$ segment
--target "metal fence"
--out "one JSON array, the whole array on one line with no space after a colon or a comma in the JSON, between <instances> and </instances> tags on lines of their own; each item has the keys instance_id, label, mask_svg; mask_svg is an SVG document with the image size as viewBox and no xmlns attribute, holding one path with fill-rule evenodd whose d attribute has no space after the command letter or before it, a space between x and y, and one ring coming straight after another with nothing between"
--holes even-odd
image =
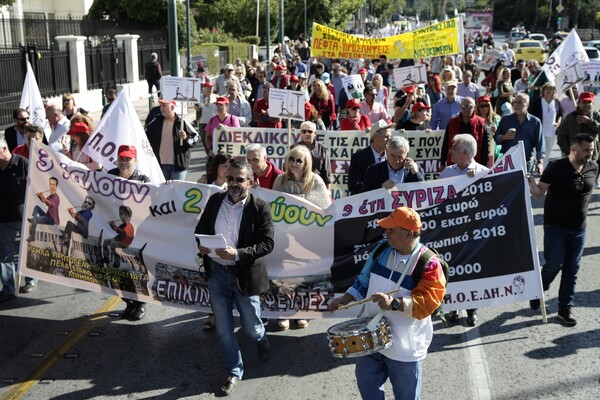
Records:
<instances>
[{"instance_id":1,"label":"metal fence","mask_svg":"<svg viewBox=\"0 0 600 400\"><path fill-rule=\"evenodd\" d=\"M88 89L102 89L105 91L110 88L116 88L116 85L126 83L125 51L123 47L118 47L116 41L112 40L111 41L99 44L95 46L89 40L86 45L86 64L88 85Z\"/></svg>"},{"instance_id":2,"label":"metal fence","mask_svg":"<svg viewBox=\"0 0 600 400\"><path fill-rule=\"evenodd\" d=\"M27 70L26 60L30 60L42 97L56 96L66 92L72 92L71 81L70 61L68 50L58 50L52 45L46 49L41 49L35 44L29 44L25 46L0 49L0 73L4 78L0 80L0 128L3 129L12 124L12 111L19 106L24 82Z\"/></svg>"}]
</instances>

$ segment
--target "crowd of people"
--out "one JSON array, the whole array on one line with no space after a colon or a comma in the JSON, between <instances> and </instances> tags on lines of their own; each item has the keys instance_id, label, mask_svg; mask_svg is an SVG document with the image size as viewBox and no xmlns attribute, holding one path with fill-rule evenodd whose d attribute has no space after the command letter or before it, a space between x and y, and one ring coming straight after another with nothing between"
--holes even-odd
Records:
<instances>
[{"instance_id":1,"label":"crowd of people","mask_svg":"<svg viewBox=\"0 0 600 400\"><path fill-rule=\"evenodd\" d=\"M224 234L228 247L212 252L198 241L198 249L209 272L208 282L212 314L203 326L206 331L216 330L228 377L220 390L229 395L243 375L244 366L234 330L233 307L239 312L242 329L254 340L262 362L268 359L270 347L260 315L259 294L269 287L264 257L272 251L275 239L268 205L248 192L253 185L299 196L325 210L331 203L332 170L327 147L316 139L318 130L362 130L369 133L370 145L352 154L347 184L351 194L425 180L424 170L409 155L409 141L401 135L393 136L391 130L443 130L439 179L485 171L510 148L523 141L532 195L539 196L548 193L544 214L546 264L541 272L545 291L562 269L558 317L564 325L575 326L574 305L575 282L584 243L587 206L593 188L599 188L597 159L600 114L593 109L594 93L570 91L576 102L557 99L557 88L545 78L536 60L518 60L508 50L488 72L479 68L481 48L470 49L464 54L439 57L426 61L427 82L399 87L393 95L393 68L412 64L404 61L394 64L384 54L377 59L346 60L311 58L307 41L301 38L295 43L287 39L266 66L253 59L225 65L218 77L210 79L204 67L197 70L203 79L201 102L197 104L195 122L190 124L177 114L174 100L164 100L146 117L146 134L166 180L185 180L191 161L191 149L199 140L207 155L206 174L199 182L215 185L226 190L211 196L196 228L196 234ZM357 379L362 398L378 398L384 380L391 378L397 398L402 390L417 398L421 383L421 365L431 338L431 314L442 302L446 281L438 258L430 259L424 274L396 296L383 293L392 286L404 285L403 279L381 279L380 268L403 272L427 249L419 241L421 226L419 214L403 206L377 222L385 231L388 248L370 257L351 289L328 306L332 312L340 305L369 297L393 324L397 340L389 351L363 357L357 362ZM13 113L14 124L0 141L0 180L16 194L0 199L1 240L13 243L21 222L29 140L45 141L54 149L96 171L105 167L81 151L94 128L94 121L75 105L75 98L67 92L61 105L46 105L46 115L52 132L46 138L41 127L29 124L29 111L18 108ZM298 124L301 140L290 148L282 170L269 161L265 147L258 144L247 145L245 160L214 151L212 138L221 127L285 128L286 121L269 115L269 91L274 88L301 91L305 100L305 121ZM137 150L128 144L118 149L118 167L108 173L126 179L147 182L149 178L135 168ZM3 249L1 302L15 297L13 246ZM51 194L38 196L48 209L36 209L31 224L57 224L52 189L57 187L50 182ZM349 98L342 84L343 76L358 75L365 86L361 98ZM122 317L137 321L145 315L145 304L125 298L127 305ZM150 88L160 86L160 66L154 58L146 65ZM420 346L406 346L407 324L419 325ZM549 155L556 141L564 157L549 163ZM27 278L21 292L35 291L38 280ZM478 324L477 309L467 310L467 325ZM289 319L279 319L278 326L283 330L291 328ZM572 204L578 205L571 215L560 212ZM297 328L307 328L309 320L296 320ZM251 221L252 230L241 229L241 221ZM457 323L460 314L455 311L448 320ZM530 307L537 310L541 301L533 300ZM70 215L80 223L84 222L74 212ZM115 224L117 235L126 233ZM86 209L95 207L89 199Z\"/></svg>"}]
</instances>

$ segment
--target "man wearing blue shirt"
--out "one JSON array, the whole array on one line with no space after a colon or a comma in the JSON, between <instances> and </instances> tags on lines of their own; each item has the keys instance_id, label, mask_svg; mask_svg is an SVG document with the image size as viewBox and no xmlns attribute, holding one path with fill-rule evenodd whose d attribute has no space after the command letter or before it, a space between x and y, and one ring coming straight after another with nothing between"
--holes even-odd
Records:
<instances>
[{"instance_id":1,"label":"man wearing blue shirt","mask_svg":"<svg viewBox=\"0 0 600 400\"><path fill-rule=\"evenodd\" d=\"M515 96L512 104L515 113L502 117L494 137L495 141L502 146L501 150L504 154L512 147L518 144L519 141L523 141L525 152L525 156L528 163L528 171L533 171L534 164L533 153L535 149L537 162L536 169L541 172L544 155L544 140L542 132L542 123L538 118L527 112L529 101L529 95L524 93L520 93Z\"/></svg>"},{"instance_id":2,"label":"man wearing blue shirt","mask_svg":"<svg viewBox=\"0 0 600 400\"><path fill-rule=\"evenodd\" d=\"M445 92L447 96L441 99L434 105L430 123L432 130L445 130L450 119L458 115L461 109L460 105L462 100L462 96L457 96L457 89L458 85L456 80L451 80L446 83Z\"/></svg>"}]
</instances>

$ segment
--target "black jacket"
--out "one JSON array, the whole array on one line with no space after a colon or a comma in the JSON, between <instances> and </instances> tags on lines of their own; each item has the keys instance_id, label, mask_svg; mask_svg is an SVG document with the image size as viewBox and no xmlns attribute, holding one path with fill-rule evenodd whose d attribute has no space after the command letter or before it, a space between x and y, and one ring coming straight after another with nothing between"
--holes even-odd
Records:
<instances>
[{"instance_id":1,"label":"black jacket","mask_svg":"<svg viewBox=\"0 0 600 400\"><path fill-rule=\"evenodd\" d=\"M176 171L181 171L188 168L190 160L190 149L198 141L198 135L195 129L185 121L183 129L188 136L181 146L178 133L180 128L181 120L180 116L176 115L174 124L173 125L174 166ZM162 165L160 158L160 148L162 136L162 129L164 117L160 115L150 121L146 129L146 134L155 155L156 155L158 162Z\"/></svg>"},{"instance_id":2,"label":"black jacket","mask_svg":"<svg viewBox=\"0 0 600 400\"><path fill-rule=\"evenodd\" d=\"M383 161L370 166L366 171L361 192L364 192L377 189L382 188L383 183L389 179L388 168L388 161ZM403 183L425 181L423 168L419 167L419 172L416 174L411 173L405 174Z\"/></svg>"},{"instance_id":3,"label":"black jacket","mask_svg":"<svg viewBox=\"0 0 600 400\"><path fill-rule=\"evenodd\" d=\"M362 188L364 181L364 177L368 167L376 163L376 162L371 145L358 151L351 156L351 162L349 167L348 180L348 188L351 195L354 195L362 192Z\"/></svg>"},{"instance_id":4,"label":"black jacket","mask_svg":"<svg viewBox=\"0 0 600 400\"><path fill-rule=\"evenodd\" d=\"M242 296L254 296L269 289L269 282L264 257L272 251L274 244L274 231L269 204L249 193L240 224L237 248L239 259L235 264L237 284ZM196 234L215 235L215 223L221 205L228 192L213 194L209 199L195 230ZM209 256L203 256L204 267L211 266L211 260Z\"/></svg>"}]
</instances>

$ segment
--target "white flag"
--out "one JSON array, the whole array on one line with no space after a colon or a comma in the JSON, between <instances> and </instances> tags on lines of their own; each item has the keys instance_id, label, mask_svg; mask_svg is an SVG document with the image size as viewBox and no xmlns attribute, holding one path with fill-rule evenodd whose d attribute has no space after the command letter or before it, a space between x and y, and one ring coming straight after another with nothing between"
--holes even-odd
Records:
<instances>
[{"instance_id":1,"label":"white flag","mask_svg":"<svg viewBox=\"0 0 600 400\"><path fill-rule=\"evenodd\" d=\"M568 68L573 65L580 62L589 62L589 58L579 37L574 28L562 43L558 47L547 60L542 69L545 72L548 79L553 82L557 75L564 69Z\"/></svg>"},{"instance_id":2,"label":"white flag","mask_svg":"<svg viewBox=\"0 0 600 400\"><path fill-rule=\"evenodd\" d=\"M99 162L109 170L111 166L116 167L117 151L120 145L135 145L137 152L137 169L149 177L152 183L163 183L165 179L157 159L152 149L133 105L123 90L113 102L88 140L82 150L93 159Z\"/></svg>"},{"instance_id":3,"label":"white flag","mask_svg":"<svg viewBox=\"0 0 600 400\"><path fill-rule=\"evenodd\" d=\"M48 140L51 132L49 124L46 118L45 109L42 98L31 64L27 60L27 71L22 92L22 94L19 107L27 110L30 115L30 123L37 125L43 128L46 138Z\"/></svg>"},{"instance_id":4,"label":"white flag","mask_svg":"<svg viewBox=\"0 0 600 400\"><path fill-rule=\"evenodd\" d=\"M415 17L416 23L416 27L418 27L420 25L419 18L418 14L416 14L416 19Z\"/></svg>"}]
</instances>

